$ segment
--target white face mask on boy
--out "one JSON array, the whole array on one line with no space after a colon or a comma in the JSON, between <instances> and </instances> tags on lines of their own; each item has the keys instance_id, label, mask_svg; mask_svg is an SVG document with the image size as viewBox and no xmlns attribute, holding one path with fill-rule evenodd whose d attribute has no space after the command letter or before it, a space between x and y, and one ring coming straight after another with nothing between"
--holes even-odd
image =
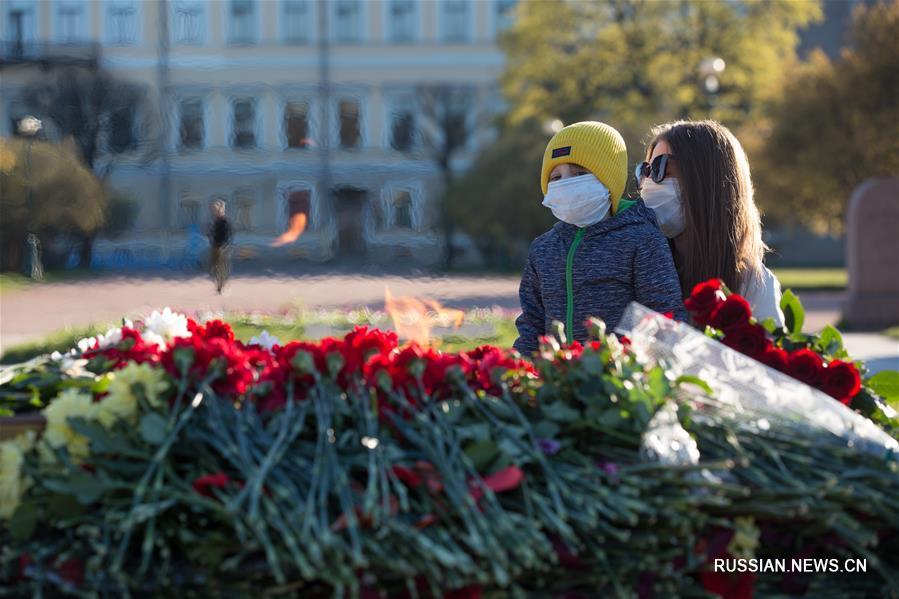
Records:
<instances>
[{"instance_id":1,"label":"white face mask on boy","mask_svg":"<svg viewBox=\"0 0 899 599\"><path fill-rule=\"evenodd\" d=\"M611 204L609 191L593 174L586 174L575 177L571 177L550 182L542 204L550 209L558 220L583 228L601 221L608 214Z\"/></svg>"},{"instance_id":2,"label":"white face mask on boy","mask_svg":"<svg viewBox=\"0 0 899 599\"><path fill-rule=\"evenodd\" d=\"M676 178L666 178L660 183L656 183L648 178L643 183L641 195L646 206L653 210L662 232L668 239L676 237L685 230L684 217L678 182Z\"/></svg>"}]
</instances>

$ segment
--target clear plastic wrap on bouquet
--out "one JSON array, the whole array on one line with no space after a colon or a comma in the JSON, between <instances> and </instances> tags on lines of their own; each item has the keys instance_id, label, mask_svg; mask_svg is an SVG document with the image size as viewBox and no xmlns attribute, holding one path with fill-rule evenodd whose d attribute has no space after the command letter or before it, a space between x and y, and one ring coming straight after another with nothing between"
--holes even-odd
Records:
<instances>
[{"instance_id":1,"label":"clear plastic wrap on bouquet","mask_svg":"<svg viewBox=\"0 0 899 599\"><path fill-rule=\"evenodd\" d=\"M632 349L640 359L664 363L676 376L689 375L702 379L714 392L714 400L719 412L754 425L761 430L778 421L796 427L811 427L827 431L862 450L884 456L899 453L899 443L874 423L825 394L728 347L686 324L674 321L633 301L628 307L615 331L630 338Z\"/></svg>"}]
</instances>

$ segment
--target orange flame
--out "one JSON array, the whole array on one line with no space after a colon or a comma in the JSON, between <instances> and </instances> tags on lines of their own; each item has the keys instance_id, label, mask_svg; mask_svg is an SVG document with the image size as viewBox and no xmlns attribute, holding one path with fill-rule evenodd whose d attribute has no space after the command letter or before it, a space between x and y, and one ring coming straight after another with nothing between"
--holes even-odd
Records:
<instances>
[{"instance_id":1,"label":"orange flame","mask_svg":"<svg viewBox=\"0 0 899 599\"><path fill-rule=\"evenodd\" d=\"M283 233L270 244L271 247L280 247L295 242L302 234L306 228L307 220L306 215L302 213L297 213L292 216L289 223L288 230Z\"/></svg>"},{"instance_id":2,"label":"orange flame","mask_svg":"<svg viewBox=\"0 0 899 599\"><path fill-rule=\"evenodd\" d=\"M464 311L444 307L437 300L426 299L422 300L411 296L402 296L394 297L390 292L389 288L385 287L385 309L391 318L398 336L402 339L425 346L432 344L431 337L431 332L434 326L459 328L462 324L464 319Z\"/></svg>"}]
</instances>

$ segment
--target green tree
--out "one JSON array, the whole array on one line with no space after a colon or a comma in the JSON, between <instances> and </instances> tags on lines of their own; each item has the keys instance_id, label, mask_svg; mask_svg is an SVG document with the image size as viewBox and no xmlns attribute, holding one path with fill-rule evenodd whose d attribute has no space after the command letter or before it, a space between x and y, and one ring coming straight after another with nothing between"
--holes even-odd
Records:
<instances>
[{"instance_id":1,"label":"green tree","mask_svg":"<svg viewBox=\"0 0 899 599\"><path fill-rule=\"evenodd\" d=\"M79 159L79 153L72 141L60 144L14 138L0 140L0 237L2 241L1 268L5 270L21 270L26 236L30 231L36 233L46 248L48 240L58 234L92 235L103 225L106 197L101 184Z\"/></svg>"},{"instance_id":2,"label":"green tree","mask_svg":"<svg viewBox=\"0 0 899 599\"><path fill-rule=\"evenodd\" d=\"M605 120L621 131L631 149L639 150L650 125L676 118L715 118L734 128L763 115L767 102L777 94L786 65L795 57L799 28L822 16L818 0L748 0L723 2L700 0L595 0L574 2L562 0L520 4L517 23L503 40L508 61L503 80L504 92L511 103L510 120L514 123L533 118L539 122L559 118L565 123L588 119Z\"/></svg>"},{"instance_id":3,"label":"green tree","mask_svg":"<svg viewBox=\"0 0 899 599\"><path fill-rule=\"evenodd\" d=\"M782 85L784 72L795 57L799 28L821 17L820 0L576 0L546 0L518 3L515 24L501 39L507 62L502 84L509 107L498 142L481 156L472 172L455 185L453 207L472 212L465 222L483 251L487 242L510 249L533 237L538 224L553 220L540 205L539 166L547 136L543 125L557 118L566 124L581 120L601 120L615 126L627 141L631 165L641 159L650 126L678 118L715 118L736 129L759 122ZM477 219L483 213L496 214L498 223ZM492 228L494 235L482 235Z\"/></svg>"},{"instance_id":4,"label":"green tree","mask_svg":"<svg viewBox=\"0 0 899 599\"><path fill-rule=\"evenodd\" d=\"M22 100L39 118L51 122L62 137L71 137L77 146L79 155L88 169L102 179L106 178L118 157L132 155L136 152L146 157L151 145L146 143L155 116L143 86L102 69L73 67L52 71L24 87ZM94 237L92 232L81 239L80 264L84 269L90 266Z\"/></svg>"},{"instance_id":5,"label":"green tree","mask_svg":"<svg viewBox=\"0 0 899 599\"><path fill-rule=\"evenodd\" d=\"M538 126L519 126L506 130L495 143L481 153L472 168L460 179L452 185L446 199L446 205L450 207L452 220L470 235L489 265L506 268L518 268L523 263L530 240L549 229L555 220L549 210L542 206L542 197L539 181L539 175L546 138Z\"/></svg>"},{"instance_id":6,"label":"green tree","mask_svg":"<svg viewBox=\"0 0 899 599\"><path fill-rule=\"evenodd\" d=\"M843 228L845 206L855 187L870 177L899 175L899 18L899 0L869 5L861 5L854 11L848 46L834 63L821 52L814 52L807 62L796 67L781 99L772 109L770 126L750 147L759 202L769 215L785 222L800 222L819 232L840 233Z\"/></svg>"}]
</instances>

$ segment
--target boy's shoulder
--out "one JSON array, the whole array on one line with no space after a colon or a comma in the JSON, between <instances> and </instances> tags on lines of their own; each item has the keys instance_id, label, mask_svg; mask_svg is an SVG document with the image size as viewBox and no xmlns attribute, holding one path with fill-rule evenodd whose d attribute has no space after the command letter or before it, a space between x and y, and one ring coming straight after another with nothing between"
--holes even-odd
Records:
<instances>
[{"instance_id":1,"label":"boy's shoulder","mask_svg":"<svg viewBox=\"0 0 899 599\"><path fill-rule=\"evenodd\" d=\"M535 251L555 241L559 238L559 231L561 223L556 223L552 228L538 236L531 242L530 251Z\"/></svg>"},{"instance_id":2,"label":"boy's shoulder","mask_svg":"<svg viewBox=\"0 0 899 599\"><path fill-rule=\"evenodd\" d=\"M656 219L654 212L650 209L640 200L636 200L631 202L627 209L619 213L612 217L611 228L618 231L627 237L637 237L641 238L658 236L664 238Z\"/></svg>"}]
</instances>

